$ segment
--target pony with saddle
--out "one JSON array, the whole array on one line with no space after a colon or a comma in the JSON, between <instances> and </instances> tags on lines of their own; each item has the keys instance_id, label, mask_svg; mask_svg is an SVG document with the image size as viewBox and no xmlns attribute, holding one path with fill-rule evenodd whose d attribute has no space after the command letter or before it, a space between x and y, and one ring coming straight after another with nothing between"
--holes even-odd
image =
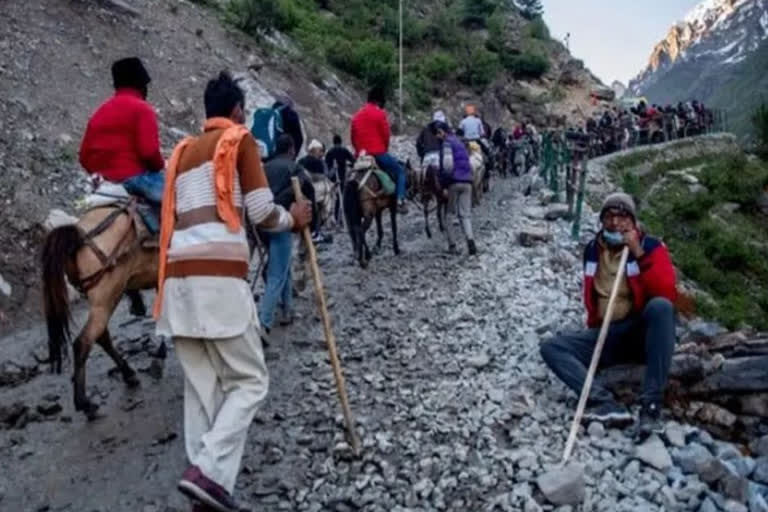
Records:
<instances>
[{"instance_id":1,"label":"pony with saddle","mask_svg":"<svg viewBox=\"0 0 768 512\"><path fill-rule=\"evenodd\" d=\"M62 360L67 352L67 345L71 338L71 313L65 277L88 301L88 316L85 325L73 342L74 367L73 384L75 410L85 414L89 420L95 419L98 408L86 395L86 362L94 343L102 347L115 363L127 387L137 387L139 383L136 373L116 349L109 334L108 322L124 292L151 289L157 286L158 260L158 248L156 239L146 227L143 209L149 205L142 205L137 198L128 195L121 185L105 182L89 197L91 206L76 223L57 227L46 236L42 252L42 278L44 305L48 336L49 361L53 372L62 373Z\"/></svg>"},{"instance_id":2,"label":"pony with saddle","mask_svg":"<svg viewBox=\"0 0 768 512\"><path fill-rule=\"evenodd\" d=\"M371 252L366 241L366 233L375 218L377 229L377 239L375 247L376 253L380 250L383 236L382 213L388 209L390 213L393 241L393 249L396 256L400 253L397 237L397 205L394 182L388 174L378 168L373 157L363 154L357 161L351 171L343 193L343 209L355 256L362 268L366 268L371 258Z\"/></svg>"}]
</instances>

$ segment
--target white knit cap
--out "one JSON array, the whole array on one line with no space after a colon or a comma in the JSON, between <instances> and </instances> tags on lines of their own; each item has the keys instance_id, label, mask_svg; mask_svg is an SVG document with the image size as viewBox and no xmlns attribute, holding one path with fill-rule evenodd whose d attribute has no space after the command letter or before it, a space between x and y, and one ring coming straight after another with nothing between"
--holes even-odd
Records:
<instances>
[{"instance_id":1,"label":"white knit cap","mask_svg":"<svg viewBox=\"0 0 768 512\"><path fill-rule=\"evenodd\" d=\"M446 122L446 118L445 113L441 110L437 110L439 111L434 112L432 120L441 122L445 123Z\"/></svg>"},{"instance_id":2,"label":"white knit cap","mask_svg":"<svg viewBox=\"0 0 768 512\"><path fill-rule=\"evenodd\" d=\"M309 144L307 149L309 150L307 151L312 151L316 149L323 149L323 144L319 141L317 139L313 139Z\"/></svg>"}]
</instances>

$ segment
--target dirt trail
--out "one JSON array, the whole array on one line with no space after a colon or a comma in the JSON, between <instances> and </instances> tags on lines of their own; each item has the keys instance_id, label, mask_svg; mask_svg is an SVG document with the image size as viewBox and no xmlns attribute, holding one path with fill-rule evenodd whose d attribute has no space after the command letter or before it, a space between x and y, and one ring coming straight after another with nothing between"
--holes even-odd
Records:
<instances>
[{"instance_id":1,"label":"dirt trail","mask_svg":"<svg viewBox=\"0 0 768 512\"><path fill-rule=\"evenodd\" d=\"M307 504L332 502L338 488L331 475L354 482L362 475L394 480L393 503L402 503L413 484L394 475L451 443L445 435L489 405L486 394L488 387L504 394L522 392L526 381L544 376L537 361L533 375L524 375L519 360L537 360L532 329L566 315L577 319L578 272L558 274L540 264L555 248L522 249L515 242L516 227L526 222L519 213L524 201L504 182L475 213L475 227L482 254L476 258L447 256L443 239L426 240L420 215L412 212L401 225L402 256L393 257L387 237L384 250L365 272L353 264L348 238L341 234L319 253L354 410L359 417L366 453L363 461L348 461L341 447L341 422L319 320L309 287L296 302L301 321L278 333L282 341L268 350L271 392L251 431L238 494L261 510L320 510ZM90 424L73 411L68 376L39 375L22 386L0 388L0 404L21 402L34 410L48 398L63 405L63 411L19 429L0 430L0 502L5 510L142 510L163 510L186 505L173 489L184 464L180 370L171 347L161 379L145 371L162 360L151 356L159 348L151 321L130 321L123 303L111 323L113 335L133 366L141 370L142 388L128 392L117 378L108 375L112 363L97 348L89 362L89 391L102 405L103 419ZM1 339L9 360L31 365L30 350L43 351L44 329L42 324ZM484 490L462 496L466 505L486 500ZM493 415L483 421L503 431L504 423Z\"/></svg>"}]
</instances>

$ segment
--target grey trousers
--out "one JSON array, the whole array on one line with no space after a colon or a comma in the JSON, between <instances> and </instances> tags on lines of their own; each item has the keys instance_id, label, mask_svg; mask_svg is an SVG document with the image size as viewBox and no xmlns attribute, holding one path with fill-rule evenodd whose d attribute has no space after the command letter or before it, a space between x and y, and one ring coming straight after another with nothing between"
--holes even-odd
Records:
<instances>
[{"instance_id":1,"label":"grey trousers","mask_svg":"<svg viewBox=\"0 0 768 512\"><path fill-rule=\"evenodd\" d=\"M449 188L449 194L448 211L457 214L463 233L467 240L474 240L471 219L472 191L472 184L468 183L454 183ZM447 238L450 245L456 244L456 239L453 234L453 223L446 219L445 225Z\"/></svg>"},{"instance_id":2,"label":"grey trousers","mask_svg":"<svg viewBox=\"0 0 768 512\"><path fill-rule=\"evenodd\" d=\"M649 301L641 315L634 315L610 325L599 363L600 367L631 363L646 364L642 402L647 403L662 403L675 343L675 307L668 299L658 297ZM599 333L599 327L584 331L563 334L541 343L540 351L545 363L567 386L580 396ZM613 400L613 394L596 379L593 383L589 399L592 404Z\"/></svg>"}]
</instances>

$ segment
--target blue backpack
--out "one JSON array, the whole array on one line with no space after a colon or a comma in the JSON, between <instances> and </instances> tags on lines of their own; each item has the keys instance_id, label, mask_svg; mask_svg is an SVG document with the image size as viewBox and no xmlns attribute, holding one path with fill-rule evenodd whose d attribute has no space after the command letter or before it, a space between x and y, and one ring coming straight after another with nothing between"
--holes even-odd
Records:
<instances>
[{"instance_id":1,"label":"blue backpack","mask_svg":"<svg viewBox=\"0 0 768 512\"><path fill-rule=\"evenodd\" d=\"M251 132L254 137L260 146L262 159L265 160L274 156L276 147L276 142L279 136L284 133L282 122L281 112L285 107L281 106L277 108L259 108L254 114L253 122Z\"/></svg>"}]
</instances>

